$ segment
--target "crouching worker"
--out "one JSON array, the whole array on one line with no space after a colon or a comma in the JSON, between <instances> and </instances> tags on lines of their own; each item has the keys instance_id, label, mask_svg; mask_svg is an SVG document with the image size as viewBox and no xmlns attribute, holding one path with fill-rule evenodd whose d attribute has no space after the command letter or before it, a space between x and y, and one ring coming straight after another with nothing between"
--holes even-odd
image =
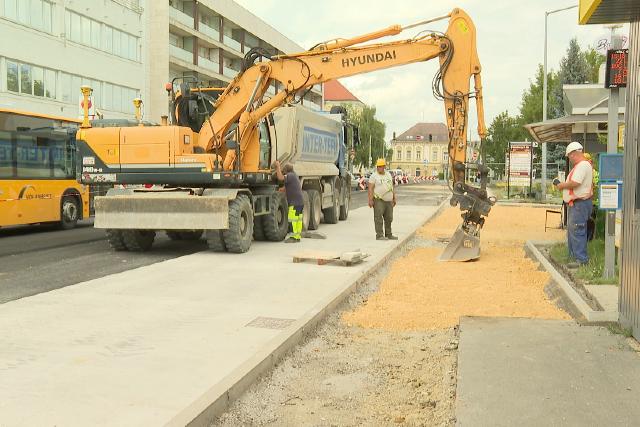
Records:
<instances>
[{"instance_id":1,"label":"crouching worker","mask_svg":"<svg viewBox=\"0 0 640 427\"><path fill-rule=\"evenodd\" d=\"M276 171L277 179L284 184L287 201L289 206L288 219L291 224L292 234L285 241L285 243L298 243L300 242L303 225L303 212L304 202L300 179L293 170L293 166L289 163L285 163L281 168L280 161L275 161L274 166Z\"/></svg>"}]
</instances>

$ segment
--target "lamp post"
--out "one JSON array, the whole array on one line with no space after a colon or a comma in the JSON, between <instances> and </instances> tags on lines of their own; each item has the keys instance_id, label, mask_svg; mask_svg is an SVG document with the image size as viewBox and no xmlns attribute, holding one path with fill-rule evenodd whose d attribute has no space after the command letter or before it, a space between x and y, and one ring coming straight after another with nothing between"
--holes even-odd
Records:
<instances>
[{"instance_id":1,"label":"lamp post","mask_svg":"<svg viewBox=\"0 0 640 427\"><path fill-rule=\"evenodd\" d=\"M545 21L544 44L544 54L543 77L543 122L547 121L547 92L548 88L547 75L547 40L548 18L549 15L579 7L576 5L549 11L545 11ZM541 182L542 200L546 202L546 189L547 167L547 147L546 142L542 142L542 176Z\"/></svg>"}]
</instances>

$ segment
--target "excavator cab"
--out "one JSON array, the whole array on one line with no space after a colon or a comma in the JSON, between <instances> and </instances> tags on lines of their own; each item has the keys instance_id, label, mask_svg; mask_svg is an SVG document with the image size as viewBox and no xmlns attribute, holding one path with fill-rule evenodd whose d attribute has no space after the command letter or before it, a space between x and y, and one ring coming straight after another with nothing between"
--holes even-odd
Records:
<instances>
[{"instance_id":1,"label":"excavator cab","mask_svg":"<svg viewBox=\"0 0 640 427\"><path fill-rule=\"evenodd\" d=\"M171 113L171 122L176 125L190 128L193 132L199 132L206 120L208 120L215 110L214 105L221 91L210 91L202 86L201 82L196 77L179 77L173 79L171 83L167 84L167 90L169 98L169 110Z\"/></svg>"}]
</instances>

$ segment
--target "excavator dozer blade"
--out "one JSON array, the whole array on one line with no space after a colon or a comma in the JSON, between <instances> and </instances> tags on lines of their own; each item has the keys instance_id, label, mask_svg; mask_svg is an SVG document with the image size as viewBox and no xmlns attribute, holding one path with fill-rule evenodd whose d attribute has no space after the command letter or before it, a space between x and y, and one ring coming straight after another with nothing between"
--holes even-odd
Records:
<instances>
[{"instance_id":1,"label":"excavator dozer blade","mask_svg":"<svg viewBox=\"0 0 640 427\"><path fill-rule=\"evenodd\" d=\"M438 261L459 261L461 262L474 260L480 257L480 241L479 237L471 235L465 232L461 225L459 226L455 233L454 233L447 246L440 256Z\"/></svg>"}]
</instances>

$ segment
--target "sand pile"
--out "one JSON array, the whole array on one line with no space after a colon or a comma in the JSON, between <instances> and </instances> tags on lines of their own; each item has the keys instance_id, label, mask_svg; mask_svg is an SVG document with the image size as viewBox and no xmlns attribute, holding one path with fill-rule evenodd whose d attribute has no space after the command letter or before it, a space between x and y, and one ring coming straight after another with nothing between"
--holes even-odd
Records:
<instances>
[{"instance_id":1,"label":"sand pile","mask_svg":"<svg viewBox=\"0 0 640 427\"><path fill-rule=\"evenodd\" d=\"M482 244L482 255L479 261L463 263L448 263L436 261L442 248L418 248L394 263L379 289L369 300L354 311L345 313L342 319L350 325L391 330L416 330L446 328L456 325L460 316L499 316L553 319L569 319L568 315L554 306L545 296L544 287L549 279L548 273L537 270L537 264L526 257L522 247L525 240L551 240L564 238L564 232L557 230L544 231L544 209L524 207L498 207L493 209L481 236ZM450 208L418 232L421 237L432 239L451 235L460 221L459 210Z\"/></svg>"}]
</instances>

